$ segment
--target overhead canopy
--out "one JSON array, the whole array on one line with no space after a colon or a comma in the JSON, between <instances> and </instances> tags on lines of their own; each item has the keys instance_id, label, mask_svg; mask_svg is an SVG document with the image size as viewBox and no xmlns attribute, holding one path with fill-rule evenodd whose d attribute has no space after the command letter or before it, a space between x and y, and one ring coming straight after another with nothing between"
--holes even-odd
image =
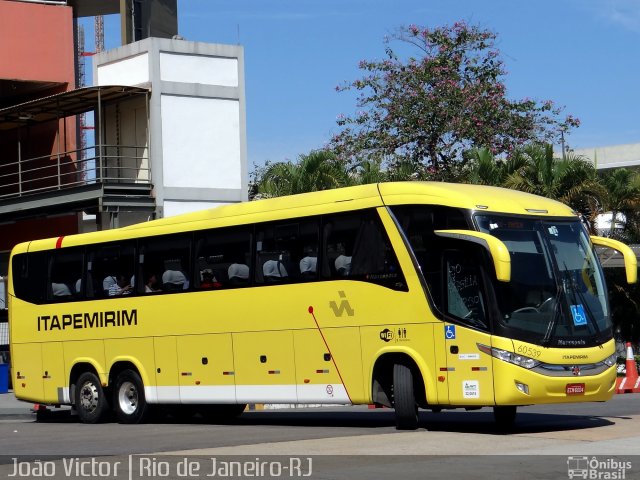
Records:
<instances>
[{"instance_id":1,"label":"overhead canopy","mask_svg":"<svg viewBox=\"0 0 640 480\"><path fill-rule=\"evenodd\" d=\"M149 94L149 90L145 88L126 86L92 86L69 91L1 109L0 110L0 130L7 130L23 126L29 123L50 121L95 110L99 102L103 104L126 99L132 97Z\"/></svg>"},{"instance_id":2,"label":"overhead canopy","mask_svg":"<svg viewBox=\"0 0 640 480\"><path fill-rule=\"evenodd\" d=\"M73 8L75 18L76 17L84 17L102 15L116 14L120 13L120 0L67 0L67 4Z\"/></svg>"}]
</instances>

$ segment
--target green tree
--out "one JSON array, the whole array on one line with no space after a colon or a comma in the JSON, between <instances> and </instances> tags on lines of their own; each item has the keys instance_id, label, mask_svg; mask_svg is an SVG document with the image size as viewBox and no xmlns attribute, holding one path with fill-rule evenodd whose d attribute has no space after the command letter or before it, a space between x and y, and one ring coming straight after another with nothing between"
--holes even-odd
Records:
<instances>
[{"instance_id":1,"label":"green tree","mask_svg":"<svg viewBox=\"0 0 640 480\"><path fill-rule=\"evenodd\" d=\"M356 113L352 116L341 116L337 123L344 128L333 138L332 144L339 157L353 165L365 158L381 158L387 164L403 161L427 168L431 178L452 180L458 176L463 151L474 146L485 146L495 155L512 151L515 147L531 140L554 141L560 133L579 125L579 121L571 116L559 120L560 110L551 101L539 102L530 99L508 100L503 79L506 73L499 52L495 46L496 33L459 22L449 26L424 28L412 25L404 28L385 42L386 59L379 61L362 61L359 66L364 73L362 78L337 88L338 91L354 90L358 92ZM418 54L403 56L391 47L393 42L399 43L400 50Z\"/></svg>"},{"instance_id":2,"label":"green tree","mask_svg":"<svg viewBox=\"0 0 640 480\"><path fill-rule=\"evenodd\" d=\"M466 172L462 178L465 182L475 184L497 186L504 186L508 176L525 167L526 163L525 157L521 155L513 155L509 156L505 159L496 158L487 147L484 147L472 149L466 153L469 161L466 167Z\"/></svg>"},{"instance_id":3,"label":"green tree","mask_svg":"<svg viewBox=\"0 0 640 480\"><path fill-rule=\"evenodd\" d=\"M288 161L267 164L253 173L254 179L252 183L252 198L267 198L335 188L352 185L354 181L349 175L343 163L337 161L335 154L327 150L314 150L307 154L301 154L296 162Z\"/></svg>"},{"instance_id":4,"label":"green tree","mask_svg":"<svg viewBox=\"0 0 640 480\"><path fill-rule=\"evenodd\" d=\"M591 226L600 209L605 192L598 179L594 165L584 157L570 153L563 159L554 158L552 145L548 144L533 143L515 151L513 161L523 165L507 177L504 183L505 187L511 188L557 200L570 206L575 210L581 213Z\"/></svg>"},{"instance_id":5,"label":"green tree","mask_svg":"<svg viewBox=\"0 0 640 480\"><path fill-rule=\"evenodd\" d=\"M602 174L601 181L607 192L603 199L603 203L602 207L603 211L612 214L612 219L609 236L614 237L618 237L624 241L639 241L638 234L639 228L638 221L638 212L640 205L640 175L636 172L623 168L606 171ZM620 223L624 224L621 232L616 232L615 226Z\"/></svg>"}]
</instances>

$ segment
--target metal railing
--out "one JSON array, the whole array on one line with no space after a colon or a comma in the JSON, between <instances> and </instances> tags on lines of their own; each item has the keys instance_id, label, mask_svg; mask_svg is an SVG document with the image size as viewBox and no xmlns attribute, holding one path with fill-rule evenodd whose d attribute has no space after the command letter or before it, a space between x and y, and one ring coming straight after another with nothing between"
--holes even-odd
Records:
<instances>
[{"instance_id":1,"label":"metal railing","mask_svg":"<svg viewBox=\"0 0 640 480\"><path fill-rule=\"evenodd\" d=\"M122 145L93 145L85 148L43 156L23 159L10 163L0 163L0 199L13 198L100 183L109 184L128 183L151 184L151 173L146 146Z\"/></svg>"}]
</instances>

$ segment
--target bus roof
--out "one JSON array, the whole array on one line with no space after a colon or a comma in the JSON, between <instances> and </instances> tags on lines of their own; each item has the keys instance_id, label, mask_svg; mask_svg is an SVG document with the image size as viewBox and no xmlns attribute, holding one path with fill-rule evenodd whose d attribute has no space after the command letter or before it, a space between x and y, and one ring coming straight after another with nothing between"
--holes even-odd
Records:
<instances>
[{"instance_id":1,"label":"bus roof","mask_svg":"<svg viewBox=\"0 0 640 480\"><path fill-rule=\"evenodd\" d=\"M569 217L577 215L568 206L556 201L514 190L496 187L438 182L391 182L350 187L226 205L137 224L117 229L65 237L63 246L68 246L117 240L124 235L133 238L151 233L148 229L153 229L153 235L174 232L173 225L191 225L180 230L207 228L206 223L213 221L215 226L223 226L273 220L284 218L361 209L385 205L416 204L428 204L511 214L563 217ZM53 248L58 239L54 239L32 242L31 249L39 250ZM22 252L27 245L21 245Z\"/></svg>"},{"instance_id":2,"label":"bus roof","mask_svg":"<svg viewBox=\"0 0 640 480\"><path fill-rule=\"evenodd\" d=\"M493 212L528 215L541 215L563 217L577 215L571 208L557 201L515 190L481 185L461 184L438 182L394 182L356 186L294 195L226 205L211 209L174 216L134 225L124 228L133 229L198 221L265 213L271 213L279 218L283 211L346 202L344 210L359 209L353 203L362 204L361 208L378 205L419 204L433 204L473 210L480 209Z\"/></svg>"},{"instance_id":3,"label":"bus roof","mask_svg":"<svg viewBox=\"0 0 640 480\"><path fill-rule=\"evenodd\" d=\"M526 215L540 215L558 217L573 217L577 215L571 208L564 204L554 200L516 190L483 185L459 184L440 182L393 182L379 184L380 192L387 205L422 203L449 206L472 210L483 210L491 212Z\"/></svg>"}]
</instances>

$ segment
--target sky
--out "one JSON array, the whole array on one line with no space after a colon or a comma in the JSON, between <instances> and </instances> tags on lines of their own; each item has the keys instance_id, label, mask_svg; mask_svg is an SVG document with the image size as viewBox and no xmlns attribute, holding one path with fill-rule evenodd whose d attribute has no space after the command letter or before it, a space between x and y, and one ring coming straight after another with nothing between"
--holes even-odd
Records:
<instances>
[{"instance_id":1,"label":"sky","mask_svg":"<svg viewBox=\"0 0 640 480\"><path fill-rule=\"evenodd\" d=\"M384 37L395 33L400 26L413 24L432 27L462 20L495 31L498 36L497 43L506 67L507 96L515 100L527 97L542 101L549 99L566 108L563 113L578 116L582 125L566 138L570 148L583 148L640 142L640 0L538 0L534 2L513 0L178 0L179 34L187 40L211 43L238 44L244 46L247 132L249 170L268 161L295 160L299 155L324 146L338 130L336 119L341 114L349 115L357 111L354 93L336 92L336 86L363 76L358 67L359 60L384 59ZM120 40L118 16L105 17L105 47L116 48Z\"/></svg>"}]
</instances>

